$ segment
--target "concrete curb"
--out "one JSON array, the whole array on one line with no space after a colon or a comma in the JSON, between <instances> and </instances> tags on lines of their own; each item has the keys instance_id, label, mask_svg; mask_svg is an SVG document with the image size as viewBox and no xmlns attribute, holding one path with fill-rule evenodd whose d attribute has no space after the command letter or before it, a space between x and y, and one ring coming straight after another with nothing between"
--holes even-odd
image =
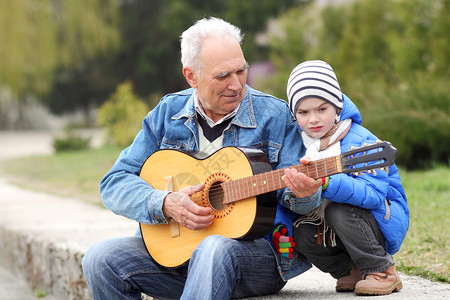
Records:
<instances>
[{"instance_id":1,"label":"concrete curb","mask_svg":"<svg viewBox=\"0 0 450 300\"><path fill-rule=\"evenodd\" d=\"M7 184L4 180L0 180L0 243L0 263L7 269L27 281L32 290L43 290L58 299L91 299L92 297L85 281L81 266L81 259L87 249L96 241L106 238L130 235L134 233L137 227L135 222L117 216L105 209L86 204L74 199L61 198L51 195L24 190Z\"/></svg>"}]
</instances>

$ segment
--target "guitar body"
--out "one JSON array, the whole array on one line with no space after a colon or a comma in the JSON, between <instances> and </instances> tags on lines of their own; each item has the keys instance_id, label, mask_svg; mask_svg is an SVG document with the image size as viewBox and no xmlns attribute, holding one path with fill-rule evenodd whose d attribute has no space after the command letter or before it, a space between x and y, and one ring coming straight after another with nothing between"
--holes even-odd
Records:
<instances>
[{"instance_id":1,"label":"guitar body","mask_svg":"<svg viewBox=\"0 0 450 300\"><path fill-rule=\"evenodd\" d=\"M235 239L256 239L265 236L272 228L276 212L276 191L271 192L226 204L227 197L220 188L220 183L250 176L272 170L267 158L263 152L258 150L232 147L226 147L205 158L198 158L177 150L159 150L152 154L143 165L140 176L155 189L177 191L185 187L205 183L205 187L203 191L193 195L191 199L199 205L212 207L215 218L213 224L204 229L195 231L185 228L172 220L167 224L150 225L146 224L140 224L140 228L145 245L152 258L161 265L167 267L176 267L188 261L193 251L205 237L212 235L220 235Z\"/></svg>"}]
</instances>

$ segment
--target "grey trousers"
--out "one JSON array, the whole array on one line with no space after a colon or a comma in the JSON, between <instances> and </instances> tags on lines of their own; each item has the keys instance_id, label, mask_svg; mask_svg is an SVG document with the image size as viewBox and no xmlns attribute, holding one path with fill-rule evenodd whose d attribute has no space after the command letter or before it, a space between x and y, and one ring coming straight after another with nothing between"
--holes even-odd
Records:
<instances>
[{"instance_id":1,"label":"grey trousers","mask_svg":"<svg viewBox=\"0 0 450 300\"><path fill-rule=\"evenodd\" d=\"M380 272L385 270L394 264L392 256L385 251L385 239L379 228L377 223L370 211L353 205L332 202L325 208L325 220L327 225L333 230L336 235L336 241L337 245L333 247L328 243L330 231L326 232L325 239L327 245L317 244L318 226L310 224L301 224L297 227L294 227L294 234L295 250L301 253L312 263L318 268L324 272L329 273L335 278L340 278L347 275L355 264L363 275L370 273Z\"/></svg>"}]
</instances>

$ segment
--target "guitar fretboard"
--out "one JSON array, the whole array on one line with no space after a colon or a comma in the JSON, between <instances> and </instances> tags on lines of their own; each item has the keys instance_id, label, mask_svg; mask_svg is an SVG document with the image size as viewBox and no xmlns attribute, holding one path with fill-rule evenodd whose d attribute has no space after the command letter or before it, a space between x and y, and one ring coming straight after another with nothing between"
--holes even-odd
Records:
<instances>
[{"instance_id":1,"label":"guitar fretboard","mask_svg":"<svg viewBox=\"0 0 450 300\"><path fill-rule=\"evenodd\" d=\"M221 184L224 192L225 198L223 203L226 204L245 199L287 187L282 178L286 168L276 170L234 180L228 181ZM299 164L288 168L294 168L307 175L312 178L316 179L342 172L342 167L340 159L340 156L335 156L310 162L308 165Z\"/></svg>"}]
</instances>

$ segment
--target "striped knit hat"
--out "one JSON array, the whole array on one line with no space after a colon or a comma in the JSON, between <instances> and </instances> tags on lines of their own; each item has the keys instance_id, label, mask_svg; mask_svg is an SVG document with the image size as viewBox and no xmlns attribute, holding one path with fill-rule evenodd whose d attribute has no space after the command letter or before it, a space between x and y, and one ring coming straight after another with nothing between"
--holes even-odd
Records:
<instances>
[{"instance_id":1,"label":"striped knit hat","mask_svg":"<svg viewBox=\"0 0 450 300\"><path fill-rule=\"evenodd\" d=\"M293 69L288 80L287 87L287 95L288 97L290 110L295 114L296 106L304 99L312 97L322 99L330 103L339 109L342 109L343 103L341 90L335 74L331 66L326 62L319 60L312 60L301 63Z\"/></svg>"}]
</instances>

